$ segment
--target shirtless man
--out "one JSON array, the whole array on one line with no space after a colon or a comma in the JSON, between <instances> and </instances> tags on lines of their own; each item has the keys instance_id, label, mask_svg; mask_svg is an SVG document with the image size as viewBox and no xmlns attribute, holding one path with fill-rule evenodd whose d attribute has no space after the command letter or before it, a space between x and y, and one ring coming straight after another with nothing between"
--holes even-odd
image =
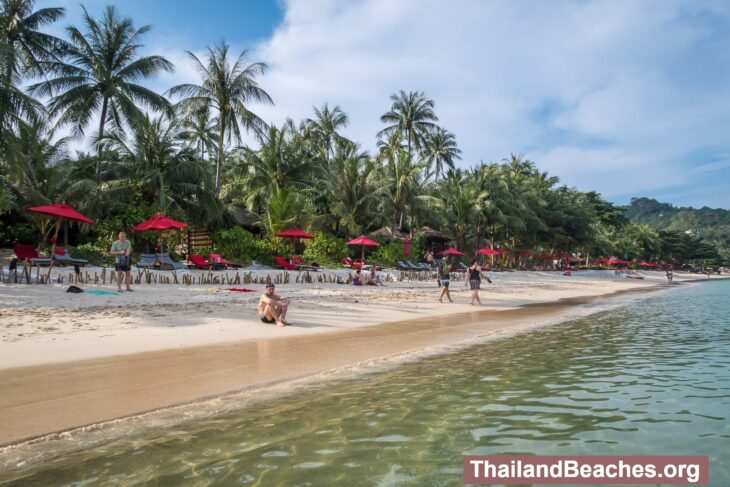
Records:
<instances>
[{"instance_id":1,"label":"shirtless man","mask_svg":"<svg viewBox=\"0 0 730 487\"><path fill-rule=\"evenodd\" d=\"M270 324L276 323L279 327L291 324L285 320L290 300L274 293L275 288L274 284L267 284L258 304L258 313L260 318L263 323Z\"/></svg>"}]
</instances>

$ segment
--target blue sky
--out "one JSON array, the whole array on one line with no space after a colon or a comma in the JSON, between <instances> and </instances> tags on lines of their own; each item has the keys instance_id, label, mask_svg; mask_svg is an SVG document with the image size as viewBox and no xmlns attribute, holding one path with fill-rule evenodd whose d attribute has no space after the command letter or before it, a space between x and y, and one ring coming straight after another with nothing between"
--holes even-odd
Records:
<instances>
[{"instance_id":1,"label":"blue sky","mask_svg":"<svg viewBox=\"0 0 730 487\"><path fill-rule=\"evenodd\" d=\"M339 105L351 118L345 134L373 151L380 117L389 107L388 96L398 90L422 90L435 101L440 123L453 132L464 153L460 166L499 160L520 152L569 186L601 192L607 199L624 205L632 196L648 196L679 206L704 206L730 208L730 33L730 2L652 0L460 1L447 4L433 0L374 0L217 1L211 2L126 0L115 5L138 25L153 24L153 31L147 35L145 51L164 55L176 64L177 72L154 79L149 85L162 91L177 83L198 81L183 51L202 53L206 47L225 39L237 50L249 49L249 61L266 61L271 68L260 81L277 105L253 109L273 124L311 116L312 108L326 102ZM68 13L65 23L78 23L81 8L76 0L41 1L37 6L65 6ZM83 2L92 13L99 13L108 2L94 0Z\"/></svg>"}]
</instances>

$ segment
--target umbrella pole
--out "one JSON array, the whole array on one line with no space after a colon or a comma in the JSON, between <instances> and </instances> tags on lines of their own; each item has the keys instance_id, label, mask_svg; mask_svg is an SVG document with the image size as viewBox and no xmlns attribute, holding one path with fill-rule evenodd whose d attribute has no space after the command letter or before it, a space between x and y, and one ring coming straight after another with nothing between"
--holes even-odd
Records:
<instances>
[{"instance_id":1,"label":"umbrella pole","mask_svg":"<svg viewBox=\"0 0 730 487\"><path fill-rule=\"evenodd\" d=\"M49 268L47 276L47 282L50 283L51 271L52 271L55 254L55 250L57 245L57 240L59 232L62 219L60 218L57 222L51 251Z\"/></svg>"},{"instance_id":2,"label":"umbrella pole","mask_svg":"<svg viewBox=\"0 0 730 487\"><path fill-rule=\"evenodd\" d=\"M364 255L365 251L364 253L365 246L363 244L361 247L362 251L361 252L361 261L365 262L364 261Z\"/></svg>"}]
</instances>

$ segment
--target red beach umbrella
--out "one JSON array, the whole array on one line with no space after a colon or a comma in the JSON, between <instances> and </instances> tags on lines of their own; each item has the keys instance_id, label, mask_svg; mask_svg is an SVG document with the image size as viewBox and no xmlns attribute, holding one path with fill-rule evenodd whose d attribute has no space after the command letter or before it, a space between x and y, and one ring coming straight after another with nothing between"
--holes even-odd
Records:
<instances>
[{"instance_id":1,"label":"red beach umbrella","mask_svg":"<svg viewBox=\"0 0 730 487\"><path fill-rule=\"evenodd\" d=\"M276 233L275 236L283 238L302 239L300 238L309 239L314 239L315 236L304 231L297 227L295 227Z\"/></svg>"},{"instance_id":2,"label":"red beach umbrella","mask_svg":"<svg viewBox=\"0 0 730 487\"><path fill-rule=\"evenodd\" d=\"M170 229L179 229L186 228L187 224L179 222L168 217L158 212L157 214L140 224L134 227L133 231L137 232L141 231L152 230L160 231ZM158 235L158 242L160 245L160 250L162 250L160 239L160 235Z\"/></svg>"},{"instance_id":3,"label":"red beach umbrella","mask_svg":"<svg viewBox=\"0 0 730 487\"><path fill-rule=\"evenodd\" d=\"M657 264L644 261L642 261L638 263L639 266L650 267L659 267L659 265Z\"/></svg>"},{"instance_id":4,"label":"red beach umbrella","mask_svg":"<svg viewBox=\"0 0 730 487\"><path fill-rule=\"evenodd\" d=\"M439 252L439 255L446 256L462 256L466 255L462 252L454 248L449 248L441 252Z\"/></svg>"},{"instance_id":5,"label":"red beach umbrella","mask_svg":"<svg viewBox=\"0 0 730 487\"><path fill-rule=\"evenodd\" d=\"M65 219L77 221L85 223L94 224L94 221L80 213L68 205L63 203L55 203L57 204L36 207L28 208L29 211L50 216L54 216L60 219Z\"/></svg>"},{"instance_id":6,"label":"red beach umbrella","mask_svg":"<svg viewBox=\"0 0 730 487\"><path fill-rule=\"evenodd\" d=\"M179 229L186 228L187 224L179 222L167 217L160 213L158 213L141 224L134 227L133 231L159 230L174 229Z\"/></svg>"},{"instance_id":7,"label":"red beach umbrella","mask_svg":"<svg viewBox=\"0 0 730 487\"><path fill-rule=\"evenodd\" d=\"M533 256L533 252L532 254L530 251L524 250L522 250L516 253L520 257L524 257Z\"/></svg>"},{"instance_id":8,"label":"red beach umbrella","mask_svg":"<svg viewBox=\"0 0 730 487\"><path fill-rule=\"evenodd\" d=\"M57 238L62 220L66 219L90 224L94 224L93 220L83 215L65 203L55 203L57 204L28 208L28 211L49 216L52 216L57 218L55 233L53 239L51 255L51 264L49 265L48 278L50 282L50 276L53 265L53 257L55 254Z\"/></svg>"},{"instance_id":9,"label":"red beach umbrella","mask_svg":"<svg viewBox=\"0 0 730 487\"><path fill-rule=\"evenodd\" d=\"M552 260L556 258L556 256L549 254L541 254L536 258L543 260Z\"/></svg>"},{"instance_id":10,"label":"red beach umbrella","mask_svg":"<svg viewBox=\"0 0 730 487\"><path fill-rule=\"evenodd\" d=\"M367 246L380 246L380 244L370 239L363 235L346 243L346 245L361 245L362 249L361 259L364 260L364 248Z\"/></svg>"},{"instance_id":11,"label":"red beach umbrella","mask_svg":"<svg viewBox=\"0 0 730 487\"><path fill-rule=\"evenodd\" d=\"M501 251L487 247L483 247L485 248L481 248L476 251L475 250L475 254L486 255L499 255Z\"/></svg>"}]
</instances>

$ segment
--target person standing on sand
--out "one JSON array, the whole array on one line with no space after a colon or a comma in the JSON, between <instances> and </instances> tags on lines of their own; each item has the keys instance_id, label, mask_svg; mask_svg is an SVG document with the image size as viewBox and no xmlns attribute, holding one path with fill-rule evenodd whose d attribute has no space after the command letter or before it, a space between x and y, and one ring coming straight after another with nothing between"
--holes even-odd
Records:
<instances>
[{"instance_id":1,"label":"person standing on sand","mask_svg":"<svg viewBox=\"0 0 730 487\"><path fill-rule=\"evenodd\" d=\"M444 295L448 298L449 302L455 302L451 299L449 290L450 278L450 263L449 265L448 257L444 257L441 263L438 267L437 272L439 281L442 289L439 300L442 304Z\"/></svg>"},{"instance_id":2,"label":"person standing on sand","mask_svg":"<svg viewBox=\"0 0 730 487\"><path fill-rule=\"evenodd\" d=\"M276 323L280 327L291 324L285 320L290 300L274 293L275 285L270 283L266 284L264 292L261 297L258 304L258 311L259 317L263 323L270 324Z\"/></svg>"},{"instance_id":3,"label":"person standing on sand","mask_svg":"<svg viewBox=\"0 0 730 487\"><path fill-rule=\"evenodd\" d=\"M424 258L431 268L433 265L434 261L434 257L432 252L430 251L426 251L424 255Z\"/></svg>"},{"instance_id":4,"label":"person standing on sand","mask_svg":"<svg viewBox=\"0 0 730 487\"><path fill-rule=\"evenodd\" d=\"M668 281L668 285L669 283L671 285L673 281L673 273L671 267L666 270L666 277Z\"/></svg>"},{"instance_id":5,"label":"person standing on sand","mask_svg":"<svg viewBox=\"0 0 730 487\"><path fill-rule=\"evenodd\" d=\"M118 236L120 238L112 244L110 254L115 256L115 269L117 273L118 292L122 292L122 274L125 273L126 290L130 292L134 290L130 287L131 281L131 242L126 239L126 232L120 232Z\"/></svg>"},{"instance_id":6,"label":"person standing on sand","mask_svg":"<svg viewBox=\"0 0 730 487\"><path fill-rule=\"evenodd\" d=\"M470 304L473 305L475 300L481 305L482 303L479 297L479 291L481 283L481 278L483 274L483 269L478 263L476 259L473 259L470 264L468 268L468 277L470 289L472 290L472 299Z\"/></svg>"}]
</instances>

